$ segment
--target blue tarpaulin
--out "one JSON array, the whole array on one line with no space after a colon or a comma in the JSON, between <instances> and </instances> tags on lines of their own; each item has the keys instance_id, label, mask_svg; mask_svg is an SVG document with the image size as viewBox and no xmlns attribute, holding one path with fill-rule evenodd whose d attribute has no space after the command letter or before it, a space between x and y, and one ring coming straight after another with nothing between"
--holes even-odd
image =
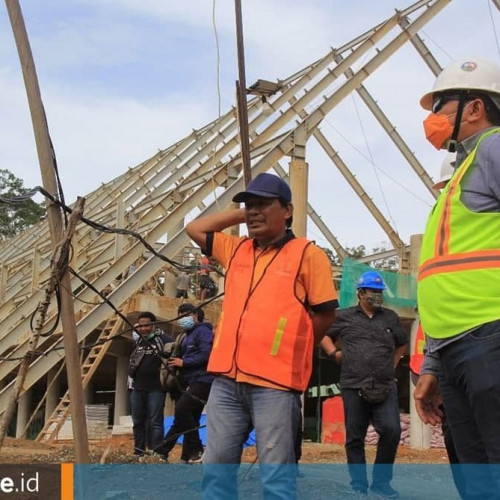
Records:
<instances>
[{"instance_id":1,"label":"blue tarpaulin","mask_svg":"<svg viewBox=\"0 0 500 500\"><path fill-rule=\"evenodd\" d=\"M244 447L252 446L256 445L255 435L255 431L253 429L244 445ZM165 434L167 433L173 423L174 417L170 416L164 418L164 430ZM201 427L203 428L199 429L200 438L204 446L206 445L206 427ZM202 414L200 421L200 426L206 426L206 414ZM183 443L183 436L180 436L176 443Z\"/></svg>"}]
</instances>

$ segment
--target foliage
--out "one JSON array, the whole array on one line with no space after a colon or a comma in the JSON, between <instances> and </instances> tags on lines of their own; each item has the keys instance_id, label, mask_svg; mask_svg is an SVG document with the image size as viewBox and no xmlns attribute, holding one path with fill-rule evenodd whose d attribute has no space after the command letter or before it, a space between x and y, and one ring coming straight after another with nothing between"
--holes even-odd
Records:
<instances>
[{"instance_id":1,"label":"foliage","mask_svg":"<svg viewBox=\"0 0 500 500\"><path fill-rule=\"evenodd\" d=\"M3 238L10 238L20 233L44 218L45 214L45 209L43 204L39 204L28 198L28 199L16 202L15 204L5 203L0 203L0 236ZM0 195L4 198L9 199L25 195L29 190L24 187L22 180L18 178L8 170L4 169L0 169Z\"/></svg>"},{"instance_id":2,"label":"foliage","mask_svg":"<svg viewBox=\"0 0 500 500\"><path fill-rule=\"evenodd\" d=\"M371 255L388 251L387 244L383 241L380 246L373 248L371 252L367 254L365 245L360 245L356 247L346 247L347 257L354 259L359 259ZM375 269L397 271L399 267L399 259L397 255L372 261L367 263ZM342 267L338 255L335 255L331 249L321 247L327 255L333 267Z\"/></svg>"}]
</instances>

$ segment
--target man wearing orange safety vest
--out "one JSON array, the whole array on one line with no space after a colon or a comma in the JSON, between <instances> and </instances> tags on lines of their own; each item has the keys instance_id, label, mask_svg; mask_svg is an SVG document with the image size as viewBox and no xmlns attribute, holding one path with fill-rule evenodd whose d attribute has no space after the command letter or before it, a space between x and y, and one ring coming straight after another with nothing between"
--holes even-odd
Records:
<instances>
[{"instance_id":1,"label":"man wearing orange safety vest","mask_svg":"<svg viewBox=\"0 0 500 500\"><path fill-rule=\"evenodd\" d=\"M207 370L217 375L213 383L207 407L207 445L204 458L203 495L205 499L216 500L237 498L237 471L241 458L242 447L251 426L255 428L258 454L265 498L286 499L295 497L295 442L301 410L300 394L306 389L311 374L313 348L321 339L334 320L338 303L329 260L323 251L304 238L296 238L290 229L293 212L290 187L276 175L262 173L249 183L246 190L235 195L232 201L244 203L244 208L230 210L197 219L187 225L187 232L205 254L214 258L226 269L225 297ZM239 237L222 233L224 229L245 222L250 237Z\"/></svg>"},{"instance_id":2,"label":"man wearing orange safety vest","mask_svg":"<svg viewBox=\"0 0 500 500\"><path fill-rule=\"evenodd\" d=\"M500 463L500 67L482 59L463 59L453 63L438 75L433 90L422 97L421 105L432 112L424 122L427 139L437 148L457 151L457 167L455 173L437 201L429 217L423 240L419 272L418 303L420 318L427 337L427 352L424 364L435 362L440 376L440 384L435 374L429 373L420 376L414 395L418 413L425 423L435 424L440 421L439 400L439 385L453 439L460 462L467 464L485 464ZM486 466L467 469L467 498L499 498L500 477Z\"/></svg>"}]
</instances>

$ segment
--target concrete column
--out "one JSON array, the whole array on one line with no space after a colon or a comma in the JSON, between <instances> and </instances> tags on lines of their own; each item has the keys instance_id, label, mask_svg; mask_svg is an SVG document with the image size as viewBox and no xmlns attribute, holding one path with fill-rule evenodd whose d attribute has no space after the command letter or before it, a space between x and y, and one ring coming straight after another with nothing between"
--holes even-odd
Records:
<instances>
[{"instance_id":1,"label":"concrete column","mask_svg":"<svg viewBox=\"0 0 500 500\"><path fill-rule=\"evenodd\" d=\"M31 415L31 411L32 393L31 389L21 395L18 402L17 417L16 434L16 438L20 438L23 433L25 427Z\"/></svg>"},{"instance_id":2,"label":"concrete column","mask_svg":"<svg viewBox=\"0 0 500 500\"><path fill-rule=\"evenodd\" d=\"M292 194L292 203L294 207L292 229L294 233L297 237L307 237L307 215L308 193L308 164L305 160L306 154L306 143L307 139L304 132L298 133L297 131L294 135L294 141L295 141L293 154L289 166L289 183ZM303 393L301 397L302 426L304 429L305 416L304 418L305 397ZM321 422L322 416L317 414L317 417Z\"/></svg>"},{"instance_id":3,"label":"concrete column","mask_svg":"<svg viewBox=\"0 0 500 500\"><path fill-rule=\"evenodd\" d=\"M125 355L117 355L116 370L115 387L114 410L113 422L115 425L119 424L119 420L121 416L130 414L129 396L128 392L127 383L128 366L129 358Z\"/></svg>"},{"instance_id":4,"label":"concrete column","mask_svg":"<svg viewBox=\"0 0 500 500\"><path fill-rule=\"evenodd\" d=\"M430 426L424 425L420 419L417 413L413 397L416 383L418 379L415 375L411 374L410 379L410 389L409 393L410 405L410 444L411 448L430 449L430 437L431 431ZM410 257L409 261L410 267L410 275L416 278L418 273L418 264L420 255L422 240L422 234L410 236ZM414 342L419 320L418 316L413 323L411 331L410 344L410 354L412 355L414 351Z\"/></svg>"},{"instance_id":5,"label":"concrete column","mask_svg":"<svg viewBox=\"0 0 500 500\"><path fill-rule=\"evenodd\" d=\"M164 288L164 292L165 296L175 297L176 293L176 273L170 270L168 272L166 269L165 275ZM184 228L184 221L181 219L172 229L169 233L168 236L169 239L180 231ZM178 262L180 260L177 258ZM181 257L182 260L182 254Z\"/></svg>"},{"instance_id":6,"label":"concrete column","mask_svg":"<svg viewBox=\"0 0 500 500\"><path fill-rule=\"evenodd\" d=\"M289 164L290 172L290 187L292 191L292 202L294 207L293 220L293 225L292 225L294 234L299 237L305 237L307 233L307 209L308 187L308 164L302 159L292 159Z\"/></svg>"},{"instance_id":7,"label":"concrete column","mask_svg":"<svg viewBox=\"0 0 500 500\"><path fill-rule=\"evenodd\" d=\"M47 378L47 385L48 389L47 394L45 408L45 421L46 423L59 403L60 383L60 375L56 379L55 377L59 368L55 367L48 371Z\"/></svg>"}]
</instances>

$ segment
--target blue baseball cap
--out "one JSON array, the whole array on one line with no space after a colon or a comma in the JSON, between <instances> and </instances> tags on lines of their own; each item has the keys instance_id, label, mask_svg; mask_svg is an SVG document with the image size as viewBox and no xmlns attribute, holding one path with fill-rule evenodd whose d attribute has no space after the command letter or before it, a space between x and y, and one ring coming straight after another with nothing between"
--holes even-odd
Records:
<instances>
[{"instance_id":1,"label":"blue baseball cap","mask_svg":"<svg viewBox=\"0 0 500 500\"><path fill-rule=\"evenodd\" d=\"M290 204L291 200L291 190L287 183L278 176L266 173L259 173L248 185L246 190L235 195L232 201L237 203L245 201L249 196L258 196L268 198L281 198Z\"/></svg>"}]
</instances>

